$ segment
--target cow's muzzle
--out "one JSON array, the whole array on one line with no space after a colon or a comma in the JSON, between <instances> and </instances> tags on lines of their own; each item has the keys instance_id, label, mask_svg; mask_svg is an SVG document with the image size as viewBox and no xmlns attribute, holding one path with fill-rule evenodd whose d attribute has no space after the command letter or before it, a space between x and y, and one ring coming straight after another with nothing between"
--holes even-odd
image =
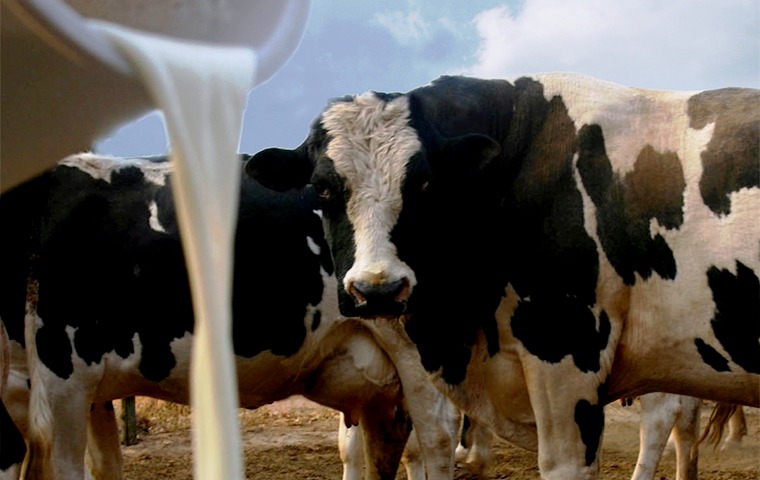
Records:
<instances>
[{"instance_id":1,"label":"cow's muzzle","mask_svg":"<svg viewBox=\"0 0 760 480\"><path fill-rule=\"evenodd\" d=\"M361 316L387 316L385 315L397 316L404 312L408 301L411 289L409 280L405 278L389 282L378 283L374 283L359 281L351 282L348 286L347 290L355 302L355 307Z\"/></svg>"}]
</instances>

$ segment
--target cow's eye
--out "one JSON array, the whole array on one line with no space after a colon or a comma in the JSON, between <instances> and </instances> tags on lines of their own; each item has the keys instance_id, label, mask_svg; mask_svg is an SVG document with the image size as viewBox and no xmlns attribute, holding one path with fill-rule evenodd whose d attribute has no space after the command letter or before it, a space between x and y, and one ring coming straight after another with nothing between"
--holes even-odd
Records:
<instances>
[{"instance_id":1,"label":"cow's eye","mask_svg":"<svg viewBox=\"0 0 760 480\"><path fill-rule=\"evenodd\" d=\"M426 181L421 185L420 190L422 192L428 192L430 189L430 182L428 181Z\"/></svg>"}]
</instances>

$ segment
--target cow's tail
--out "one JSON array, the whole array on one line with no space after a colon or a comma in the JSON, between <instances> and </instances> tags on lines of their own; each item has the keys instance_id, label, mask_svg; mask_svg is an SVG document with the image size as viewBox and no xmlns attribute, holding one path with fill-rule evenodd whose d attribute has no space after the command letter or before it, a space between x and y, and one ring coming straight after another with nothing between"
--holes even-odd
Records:
<instances>
[{"instance_id":1,"label":"cow's tail","mask_svg":"<svg viewBox=\"0 0 760 480\"><path fill-rule=\"evenodd\" d=\"M735 413L738 405L719 402L714 406L707 424L698 442L699 445L706 440L716 449L723 435L726 426L731 416Z\"/></svg>"}]
</instances>

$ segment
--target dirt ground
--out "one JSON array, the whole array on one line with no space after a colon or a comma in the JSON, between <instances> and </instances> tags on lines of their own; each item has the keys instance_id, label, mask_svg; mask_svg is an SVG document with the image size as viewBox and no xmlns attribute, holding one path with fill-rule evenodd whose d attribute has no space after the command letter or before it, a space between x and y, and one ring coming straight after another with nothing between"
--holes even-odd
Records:
<instances>
[{"instance_id":1,"label":"dirt ground","mask_svg":"<svg viewBox=\"0 0 760 480\"><path fill-rule=\"evenodd\" d=\"M253 411L240 411L245 453L246 475L248 479L341 479L342 468L337 449L338 413L297 396ZM144 398L137 398L138 445L123 447L126 480L184 480L192 478L191 434L188 408ZM721 451L703 446L700 451L699 471L701 479L716 480L739 480L760 479L760 413L757 409L745 408L749 432L742 445L729 451ZM608 406L603 451L602 479L629 480L634 468L638 450L638 403L624 408L616 403ZM497 440L494 447L494 461L487 473L490 479L526 480L539 478L535 454L513 446L505 441ZM656 480L673 479L675 474L675 453L667 449L660 463ZM464 469L457 467L457 480L470 480L475 478ZM711 408L706 405L702 413L704 426ZM407 479L402 467L396 479Z\"/></svg>"}]
</instances>

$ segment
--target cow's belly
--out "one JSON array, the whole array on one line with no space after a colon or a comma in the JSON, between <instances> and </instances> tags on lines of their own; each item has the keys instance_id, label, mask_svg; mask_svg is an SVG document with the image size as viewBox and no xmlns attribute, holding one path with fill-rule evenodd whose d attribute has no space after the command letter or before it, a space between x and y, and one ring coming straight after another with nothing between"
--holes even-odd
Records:
<instances>
[{"instance_id":1,"label":"cow's belly","mask_svg":"<svg viewBox=\"0 0 760 480\"><path fill-rule=\"evenodd\" d=\"M473 357L468 368L466 377L463 383L451 389L458 405L473 418L490 426L497 435L523 448L534 451L538 448L536 425L521 364L512 346L502 345L500 352L493 356L489 356L484 339L473 348Z\"/></svg>"},{"instance_id":2,"label":"cow's belly","mask_svg":"<svg viewBox=\"0 0 760 480\"><path fill-rule=\"evenodd\" d=\"M143 375L140 370L140 363L143 359L141 343L136 335L133 339L134 351L130 356L123 358L114 352L109 352L104 355L103 360L105 367L100 381L97 386L94 397L94 401L104 401L137 395L150 397L177 403L189 404L189 394L190 355L193 339L192 333L187 333L182 337L171 341L171 351L175 364L167 377L159 381L150 380Z\"/></svg>"},{"instance_id":3,"label":"cow's belly","mask_svg":"<svg viewBox=\"0 0 760 480\"><path fill-rule=\"evenodd\" d=\"M613 399L658 391L755 406L760 406L760 374L748 372L732 361L732 357L717 338L712 325L717 311L712 292L708 287L706 273L690 272L689 266L684 261L681 276L673 280L663 280L658 277L641 282L631 289L629 298L630 306L624 318L621 338L617 346L609 383L609 398ZM725 370L710 364L699 351L698 344L707 345L727 361ZM760 262L747 260L759 272ZM724 265L725 271L735 270L735 266ZM758 323L758 319L744 318L743 321Z\"/></svg>"},{"instance_id":4,"label":"cow's belly","mask_svg":"<svg viewBox=\"0 0 760 480\"><path fill-rule=\"evenodd\" d=\"M760 375L740 371L726 372L719 372L705 363L696 350L694 340L699 336L679 335L671 333L656 336L657 326L647 329L647 325L638 325L626 329L615 353L615 359L609 382L609 400L625 397L630 397L653 392L664 392L760 407Z\"/></svg>"},{"instance_id":5,"label":"cow's belly","mask_svg":"<svg viewBox=\"0 0 760 480\"><path fill-rule=\"evenodd\" d=\"M356 405L362 405L379 394L395 398L401 395L395 368L367 330L354 320L342 320L334 322L324 321L317 331L310 332L300 349L290 356L274 355L268 350L250 358L236 357L240 405L246 408L257 408L265 404L299 394L332 408L348 412ZM145 378L139 371L140 351L137 340L134 354L124 359L111 352L105 355L106 368L96 391L95 400L110 400L132 395L141 395L184 404L189 402L188 388L192 335L186 334L183 338L174 340L170 346L177 364L166 379L156 382Z\"/></svg>"}]
</instances>

